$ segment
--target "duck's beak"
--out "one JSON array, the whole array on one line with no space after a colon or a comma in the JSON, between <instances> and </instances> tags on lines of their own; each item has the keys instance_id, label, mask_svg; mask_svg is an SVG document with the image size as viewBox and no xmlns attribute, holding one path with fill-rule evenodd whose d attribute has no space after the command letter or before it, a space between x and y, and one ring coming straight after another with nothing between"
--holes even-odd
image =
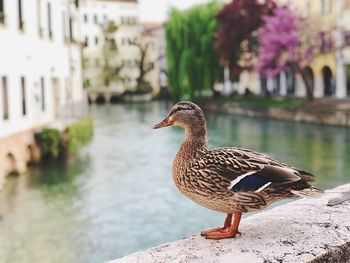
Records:
<instances>
[{"instance_id":1,"label":"duck's beak","mask_svg":"<svg viewBox=\"0 0 350 263\"><path fill-rule=\"evenodd\" d=\"M168 117L159 123L155 125L154 125L153 129L156 129L165 127L173 125L174 121L172 120Z\"/></svg>"}]
</instances>

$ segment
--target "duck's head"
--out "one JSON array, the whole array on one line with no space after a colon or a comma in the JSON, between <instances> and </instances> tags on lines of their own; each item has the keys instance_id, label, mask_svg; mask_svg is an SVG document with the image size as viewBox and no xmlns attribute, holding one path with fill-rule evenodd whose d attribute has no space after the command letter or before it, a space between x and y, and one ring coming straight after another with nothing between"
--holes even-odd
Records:
<instances>
[{"instance_id":1,"label":"duck's head","mask_svg":"<svg viewBox=\"0 0 350 263\"><path fill-rule=\"evenodd\" d=\"M162 121L154 126L153 128L156 129L174 125L179 126L183 128L187 131L200 130L200 129L205 131L205 118L203 112L200 107L193 103L186 101L182 101L184 102L179 102L174 105L171 110L167 117Z\"/></svg>"}]
</instances>

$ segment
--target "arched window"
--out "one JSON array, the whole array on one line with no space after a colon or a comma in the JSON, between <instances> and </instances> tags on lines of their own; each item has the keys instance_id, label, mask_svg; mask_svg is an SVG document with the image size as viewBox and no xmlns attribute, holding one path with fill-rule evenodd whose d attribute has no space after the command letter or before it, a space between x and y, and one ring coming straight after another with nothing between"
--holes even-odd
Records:
<instances>
[{"instance_id":1,"label":"arched window","mask_svg":"<svg viewBox=\"0 0 350 263\"><path fill-rule=\"evenodd\" d=\"M331 69L327 66L326 66L322 68L323 83L324 95L324 96L329 97L334 96L335 94L335 89L334 80Z\"/></svg>"},{"instance_id":2,"label":"arched window","mask_svg":"<svg viewBox=\"0 0 350 263\"><path fill-rule=\"evenodd\" d=\"M286 81L287 91L287 95L295 95L296 76L295 69L293 67L289 67L289 70L285 72L286 74Z\"/></svg>"}]
</instances>

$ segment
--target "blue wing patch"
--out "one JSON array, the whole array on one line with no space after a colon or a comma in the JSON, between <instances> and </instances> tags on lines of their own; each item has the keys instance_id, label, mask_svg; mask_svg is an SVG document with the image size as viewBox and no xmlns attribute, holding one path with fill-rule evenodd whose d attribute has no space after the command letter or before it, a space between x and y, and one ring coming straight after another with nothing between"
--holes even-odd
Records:
<instances>
[{"instance_id":1,"label":"blue wing patch","mask_svg":"<svg viewBox=\"0 0 350 263\"><path fill-rule=\"evenodd\" d=\"M236 192L242 192L255 191L257 190L268 183L269 183L266 179L258 175L256 175L252 174L241 179L239 182L232 186L231 190L235 191Z\"/></svg>"}]
</instances>

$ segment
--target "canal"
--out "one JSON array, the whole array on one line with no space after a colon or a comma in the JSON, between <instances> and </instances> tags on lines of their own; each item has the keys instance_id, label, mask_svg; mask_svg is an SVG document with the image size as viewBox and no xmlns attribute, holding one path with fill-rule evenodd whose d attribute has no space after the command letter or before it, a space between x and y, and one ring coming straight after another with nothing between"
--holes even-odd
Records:
<instances>
[{"instance_id":1,"label":"canal","mask_svg":"<svg viewBox=\"0 0 350 263\"><path fill-rule=\"evenodd\" d=\"M0 262L22 263L26 262L97 263L123 256L132 252L181 238L204 229L222 224L224 215L201 208L184 197L176 189L171 178L171 162L183 138L183 130L174 127L160 130L151 130L152 125L164 118L168 112L168 105L154 102L145 104L94 106L91 110L94 118L95 132L93 139L77 156L65 162L53 163L31 167L28 174L17 177L10 177L6 186L0 193ZM261 151L290 164L314 173L317 177L316 186L327 189L350 181L350 130L345 128L329 127L232 116L211 113L207 114L209 141L211 147L226 146L240 146Z\"/></svg>"}]
</instances>

